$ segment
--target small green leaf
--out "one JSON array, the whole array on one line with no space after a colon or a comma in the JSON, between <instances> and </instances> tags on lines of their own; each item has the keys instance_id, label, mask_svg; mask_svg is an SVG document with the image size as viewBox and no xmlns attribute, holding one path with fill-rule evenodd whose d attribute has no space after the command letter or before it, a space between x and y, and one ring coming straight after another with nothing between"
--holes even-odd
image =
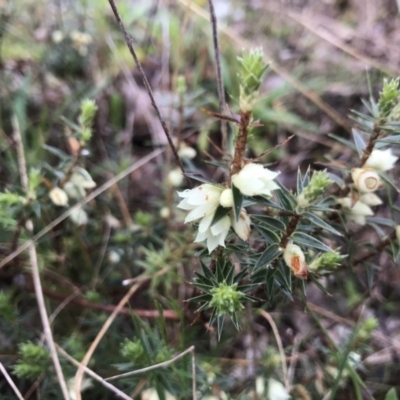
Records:
<instances>
[{"instance_id":1,"label":"small green leaf","mask_svg":"<svg viewBox=\"0 0 400 400\"><path fill-rule=\"evenodd\" d=\"M366 147L366 145L360 133L357 129L353 128L352 132L353 132L354 141L357 151L360 157L362 155L364 150Z\"/></svg>"},{"instance_id":2,"label":"small green leaf","mask_svg":"<svg viewBox=\"0 0 400 400\"><path fill-rule=\"evenodd\" d=\"M215 224L220 220L227 215L228 215L231 210L230 208L227 208L220 206L219 205L215 213L212 221L210 226L212 226Z\"/></svg>"},{"instance_id":3,"label":"small green leaf","mask_svg":"<svg viewBox=\"0 0 400 400\"><path fill-rule=\"evenodd\" d=\"M291 237L295 243L302 246L315 248L324 251L332 252L333 250L328 246L322 242L314 238L309 235L302 232L295 232Z\"/></svg>"},{"instance_id":4,"label":"small green leaf","mask_svg":"<svg viewBox=\"0 0 400 400\"><path fill-rule=\"evenodd\" d=\"M58 148L44 144L43 147L44 149L48 151L54 155L58 157L63 161L66 161L70 159L70 156L61 150L58 149Z\"/></svg>"},{"instance_id":5,"label":"small green leaf","mask_svg":"<svg viewBox=\"0 0 400 400\"><path fill-rule=\"evenodd\" d=\"M327 135L333 138L347 147L352 148L350 149L356 150L356 148L354 144L348 140L345 139L341 137L334 134L329 134Z\"/></svg>"},{"instance_id":6,"label":"small green leaf","mask_svg":"<svg viewBox=\"0 0 400 400\"><path fill-rule=\"evenodd\" d=\"M302 215L306 218L313 224L334 234L339 236L343 236L340 232L335 229L330 225L314 214L309 212L306 212Z\"/></svg>"},{"instance_id":7,"label":"small green leaf","mask_svg":"<svg viewBox=\"0 0 400 400\"><path fill-rule=\"evenodd\" d=\"M303 189L303 178L300 169L300 167L298 167L297 178L297 186L296 184L297 190L297 194L301 193Z\"/></svg>"},{"instance_id":8,"label":"small green leaf","mask_svg":"<svg viewBox=\"0 0 400 400\"><path fill-rule=\"evenodd\" d=\"M390 389L388 393L386 394L385 399L386 400L398 400L398 399L395 388L391 388L393 389Z\"/></svg>"},{"instance_id":9,"label":"small green leaf","mask_svg":"<svg viewBox=\"0 0 400 400\"><path fill-rule=\"evenodd\" d=\"M259 233L265 238L268 243L272 244L276 244L280 242L280 239L278 235L273 231L269 228L263 227L259 225L254 225L254 226Z\"/></svg>"},{"instance_id":10,"label":"small green leaf","mask_svg":"<svg viewBox=\"0 0 400 400\"><path fill-rule=\"evenodd\" d=\"M232 190L234 207L233 207L235 219L237 221L239 220L240 212L242 208L243 199L243 195L238 188L237 189L233 183L232 184Z\"/></svg>"},{"instance_id":11,"label":"small green leaf","mask_svg":"<svg viewBox=\"0 0 400 400\"><path fill-rule=\"evenodd\" d=\"M283 251L279 246L278 244L272 244L271 246L267 247L267 248L261 255L256 264L254 268L254 270L256 270L264 266L269 264L274 260L279 257L279 256Z\"/></svg>"},{"instance_id":12,"label":"small green leaf","mask_svg":"<svg viewBox=\"0 0 400 400\"><path fill-rule=\"evenodd\" d=\"M254 226L256 220L267 225L271 228L275 229L281 232L285 232L286 228L285 224L278 219L264 215L258 215L252 214L251 217Z\"/></svg>"},{"instance_id":13,"label":"small green leaf","mask_svg":"<svg viewBox=\"0 0 400 400\"><path fill-rule=\"evenodd\" d=\"M185 171L185 176L186 176L191 179L204 183L209 184L211 184L216 185L212 181L208 179L203 177L200 175L193 173L186 173Z\"/></svg>"}]
</instances>

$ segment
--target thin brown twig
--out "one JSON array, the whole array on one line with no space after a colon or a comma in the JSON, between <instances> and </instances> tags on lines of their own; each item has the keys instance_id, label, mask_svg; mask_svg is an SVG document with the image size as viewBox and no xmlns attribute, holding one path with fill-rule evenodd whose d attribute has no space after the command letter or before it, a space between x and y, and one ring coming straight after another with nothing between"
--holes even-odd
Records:
<instances>
[{"instance_id":1,"label":"thin brown twig","mask_svg":"<svg viewBox=\"0 0 400 400\"><path fill-rule=\"evenodd\" d=\"M280 354L282 366L283 378L285 385L286 390L289 391L290 389L289 377L288 373L286 356L285 355L282 342L276 325L273 319L269 313L264 310L259 310L260 315L262 315L269 323L273 331L278 347Z\"/></svg>"},{"instance_id":2,"label":"thin brown twig","mask_svg":"<svg viewBox=\"0 0 400 400\"><path fill-rule=\"evenodd\" d=\"M186 354L194 352L195 348L194 346L190 346L190 347L171 359L163 362L146 367L141 369L120 374L107 378L104 379L107 381L111 381L119 379L133 376L151 371L156 369L163 368L169 366L186 355Z\"/></svg>"},{"instance_id":3,"label":"thin brown twig","mask_svg":"<svg viewBox=\"0 0 400 400\"><path fill-rule=\"evenodd\" d=\"M266 155L267 155L281 147L290 141L295 135L291 135L291 136L282 141L272 148L265 151L263 153L256 157L250 160L257 160Z\"/></svg>"},{"instance_id":4,"label":"thin brown twig","mask_svg":"<svg viewBox=\"0 0 400 400\"><path fill-rule=\"evenodd\" d=\"M45 296L61 302L59 307L64 307L69 304L74 304L79 306L83 308L87 308L95 310L103 311L113 313L117 306L112 305L92 302L80 297L76 297L81 295L81 291L79 290L76 291L67 296L59 293L44 289L43 292ZM125 307L118 311L118 314L122 315L131 316L132 313L137 315L142 318L156 318L160 316L158 310L132 309ZM163 317L167 319L174 320L179 320L179 317L175 311L171 310L163 310ZM57 309L53 314L60 311Z\"/></svg>"},{"instance_id":5,"label":"thin brown twig","mask_svg":"<svg viewBox=\"0 0 400 400\"><path fill-rule=\"evenodd\" d=\"M222 113L224 112L225 104L226 104L224 88L222 74L221 62L219 41L218 32L217 20L214 7L213 0L208 0L209 7L210 11L210 18L212 30L213 42L215 56L217 77L217 83L220 111ZM227 125L225 121L221 121L222 145L222 149L227 152Z\"/></svg>"},{"instance_id":6,"label":"thin brown twig","mask_svg":"<svg viewBox=\"0 0 400 400\"><path fill-rule=\"evenodd\" d=\"M37 253L34 242L30 241L28 248L29 258L32 272L32 276L38 308L42 323L46 340L56 373L58 382L65 400L70 400L70 398L67 386L56 350L53 338L50 324L45 304L39 269ZM19 173L20 173L21 185L27 195L29 192L29 182L27 169L24 150L21 133L18 121L15 115L12 120L14 133L14 138L16 145ZM27 231L33 232L34 227L31 219L26 221Z\"/></svg>"},{"instance_id":7,"label":"thin brown twig","mask_svg":"<svg viewBox=\"0 0 400 400\"><path fill-rule=\"evenodd\" d=\"M0 363L0 370L18 398L20 400L24 400L23 396L22 395L15 384L14 383L7 371L1 362Z\"/></svg>"},{"instance_id":8,"label":"thin brown twig","mask_svg":"<svg viewBox=\"0 0 400 400\"><path fill-rule=\"evenodd\" d=\"M76 397L76 400L81 400L80 389L84 372L84 369L88 364L94 352L102 339L122 308L123 308L130 298L139 288L145 281L161 275L165 273L168 269L168 267L165 267L152 277L144 277L129 289L129 290L120 301L112 313L105 322L93 341L86 353L75 375L74 385L74 389Z\"/></svg>"},{"instance_id":9,"label":"thin brown twig","mask_svg":"<svg viewBox=\"0 0 400 400\"><path fill-rule=\"evenodd\" d=\"M86 373L94 379L101 383L104 386L112 391L119 397L126 400L131 400L133 399L120 390L113 385L105 381L102 377L98 375L86 366L84 366L79 362L72 357L62 349L62 347L56 344L57 350L57 351L71 363L79 368L82 367L85 372Z\"/></svg>"},{"instance_id":10,"label":"thin brown twig","mask_svg":"<svg viewBox=\"0 0 400 400\"><path fill-rule=\"evenodd\" d=\"M151 101L151 103L155 110L158 118L162 126L170 147L182 172L185 176L188 182L189 186L192 186L190 179L186 176L183 165L180 159L176 148L172 140L169 130L165 121L162 116L160 111L155 101L154 95L145 73L141 64L134 49L133 41L127 31L116 6L114 0L109 0L109 3L122 32L126 43L131 54L138 69Z\"/></svg>"}]
</instances>

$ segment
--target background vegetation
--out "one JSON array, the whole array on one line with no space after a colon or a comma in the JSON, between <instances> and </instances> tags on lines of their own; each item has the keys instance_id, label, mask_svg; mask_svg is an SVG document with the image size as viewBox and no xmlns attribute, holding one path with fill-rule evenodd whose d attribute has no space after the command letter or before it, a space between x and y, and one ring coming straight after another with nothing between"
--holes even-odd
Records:
<instances>
[{"instance_id":1,"label":"background vegetation","mask_svg":"<svg viewBox=\"0 0 400 400\"><path fill-rule=\"evenodd\" d=\"M5 260L33 235L47 229L35 243L44 299L64 375L71 393L77 368L64 353L83 363L103 378L165 362L194 345L195 350L164 368L110 382L131 397L149 395L148 388L155 388L162 399L166 390L177 399L192 399L192 354L195 359L198 398L285 399L268 393L275 381L290 380L292 399L395 399L400 357L399 272L394 246L379 248L380 239L387 233L382 217L399 225L398 215L384 205L377 207L376 219L366 226L351 226L353 253L361 243L368 244L372 253L368 265L354 265L307 285L305 301L300 290L293 293L293 299L272 295L256 310L249 305L240 315L240 331L227 321L219 341L216 329L208 325L209 312L196 313L199 304L184 301L201 293L189 283L200 267L196 254L205 246L193 243L194 229L183 224L184 213L177 209L176 189L186 187L174 173L177 164L107 0L0 1L0 225L0 260ZM257 128L250 139L250 155L255 157L293 135L293 139L261 159L280 172L279 181L295 191L297 169L322 169L327 161L353 165L354 151L343 141L351 137L350 109L367 112L361 100L378 95L384 77L396 77L400 72L398 10L396 1L234 1L214 1L220 30L223 79L229 107L237 112L238 87L236 58L242 48L262 46L272 68L264 82L255 115L264 126ZM221 142L220 123L200 109L219 111L213 46L207 1L141 1L119 0L117 5L173 137L196 151L195 157L181 157L186 170L219 181L224 180L219 163ZM31 250L27 249L0 266L0 360L25 399L61 399L60 386L43 333L35 289ZM108 181L110 187L85 204L86 223L69 217L49 226L69 208L57 207L48 196L52 188L68 181L75 167L85 168L97 186L85 189L88 194ZM112 399L118 396L92 377L82 397L89 399ZM82 100L93 99L98 109L91 124L85 122ZM0 399L15 399L15 395L5 376L0 376ZM385 205L398 206L398 190L392 187L385 196ZM27 186L21 179L21 158L26 160ZM117 182L110 181L121 173L127 176ZM399 184L396 166L393 185Z\"/></svg>"}]
</instances>

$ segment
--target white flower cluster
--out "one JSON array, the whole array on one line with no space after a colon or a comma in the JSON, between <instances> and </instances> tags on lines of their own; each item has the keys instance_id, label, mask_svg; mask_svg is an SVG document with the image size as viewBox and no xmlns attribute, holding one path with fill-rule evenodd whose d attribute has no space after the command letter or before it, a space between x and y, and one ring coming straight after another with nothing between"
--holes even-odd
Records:
<instances>
[{"instance_id":1,"label":"white flower cluster","mask_svg":"<svg viewBox=\"0 0 400 400\"><path fill-rule=\"evenodd\" d=\"M370 207L382 204L381 200L374 192L380 188L382 184L378 173L387 171L393 168L398 157L394 156L391 149L382 150L374 149L367 161L362 168L354 168L352 171L352 178L359 195L358 198L348 197L338 199L338 203L341 204L346 216L347 220L356 222L361 225L366 225L366 216L373 216L374 212Z\"/></svg>"},{"instance_id":2,"label":"white flower cluster","mask_svg":"<svg viewBox=\"0 0 400 400\"><path fill-rule=\"evenodd\" d=\"M49 196L52 202L57 206L66 207L70 198L77 200L83 199L86 195L86 191L95 187L96 185L89 173L83 168L79 167L75 167L68 181L64 184L64 188L55 187L49 192ZM80 207L76 207L71 212L70 217L73 222L78 225L84 225L87 223L88 219L87 213Z\"/></svg>"},{"instance_id":3,"label":"white flower cluster","mask_svg":"<svg viewBox=\"0 0 400 400\"><path fill-rule=\"evenodd\" d=\"M216 212L219 206L229 208L233 207L233 197L232 190L209 184L203 184L198 187L178 193L183 200L178 204L178 208L190 211L185 220L185 223L199 220L198 232L195 242L207 241L207 246L210 253L219 245L225 247L225 240L231 227L242 240L247 241L250 234L250 219L245 209L241 209L238 220L235 219L233 210L230 210L226 215L219 219L216 223L212 224ZM249 163L239 173L232 176L232 183L240 190L243 195L251 196L260 195L272 196L272 191L279 188L273 180L279 173L271 171L258 164Z\"/></svg>"}]
</instances>

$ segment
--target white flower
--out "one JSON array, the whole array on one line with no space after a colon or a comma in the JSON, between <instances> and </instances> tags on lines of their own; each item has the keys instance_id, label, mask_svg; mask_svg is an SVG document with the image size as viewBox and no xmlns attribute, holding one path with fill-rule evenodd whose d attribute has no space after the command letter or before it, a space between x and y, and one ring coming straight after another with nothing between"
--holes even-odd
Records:
<instances>
[{"instance_id":1,"label":"white flower","mask_svg":"<svg viewBox=\"0 0 400 400\"><path fill-rule=\"evenodd\" d=\"M49 193L49 196L51 200L55 205L60 206L67 206L68 204L68 196L66 192L62 189L58 187L54 187Z\"/></svg>"},{"instance_id":2,"label":"white flower","mask_svg":"<svg viewBox=\"0 0 400 400\"><path fill-rule=\"evenodd\" d=\"M294 275L299 277L303 279L307 278L308 271L308 267L305 261L305 256L303 252L299 246L294 244L289 243L286 247L283 253L283 257L286 264L290 267L294 274Z\"/></svg>"},{"instance_id":3,"label":"white flower","mask_svg":"<svg viewBox=\"0 0 400 400\"><path fill-rule=\"evenodd\" d=\"M210 214L203 218L199 225L199 231L196 238L194 242L201 242L207 239L207 247L210 253L219 245L225 247L225 240L231 226L231 222L229 216L227 215L222 218L217 222L211 226L210 225L215 214Z\"/></svg>"},{"instance_id":4,"label":"white flower","mask_svg":"<svg viewBox=\"0 0 400 400\"><path fill-rule=\"evenodd\" d=\"M359 197L359 201L369 206L374 206L381 205L382 203L382 201L376 194L372 193L364 193Z\"/></svg>"},{"instance_id":5,"label":"white flower","mask_svg":"<svg viewBox=\"0 0 400 400\"><path fill-rule=\"evenodd\" d=\"M354 168L351 173L352 173L352 178L357 189L362 193L367 193L376 191L381 185L381 181L377 172L370 168Z\"/></svg>"},{"instance_id":6,"label":"white flower","mask_svg":"<svg viewBox=\"0 0 400 400\"><path fill-rule=\"evenodd\" d=\"M236 220L233 212L230 213L231 223L233 228L236 233L243 241L247 241L249 237L250 233L250 226L251 222L250 218L247 213L247 212L243 207L240 212L239 218L237 222Z\"/></svg>"},{"instance_id":7,"label":"white flower","mask_svg":"<svg viewBox=\"0 0 400 400\"><path fill-rule=\"evenodd\" d=\"M221 194L219 201L221 206L228 208L233 207L233 194L232 189L228 188L229 189L225 189Z\"/></svg>"},{"instance_id":8,"label":"white flower","mask_svg":"<svg viewBox=\"0 0 400 400\"><path fill-rule=\"evenodd\" d=\"M267 399L270 400L286 400L290 399L290 395L289 394L282 383L272 378L268 380L268 388Z\"/></svg>"},{"instance_id":9,"label":"white flower","mask_svg":"<svg viewBox=\"0 0 400 400\"><path fill-rule=\"evenodd\" d=\"M251 196L261 195L272 196L271 190L272 191L280 188L273 180L280 172L274 172L264 167L260 164L249 163L244 166L239 173L232 175L232 182L244 195Z\"/></svg>"},{"instance_id":10,"label":"white flower","mask_svg":"<svg viewBox=\"0 0 400 400\"><path fill-rule=\"evenodd\" d=\"M170 171L167 176L167 180L170 185L175 187L179 187L182 184L184 177L180 168L177 168Z\"/></svg>"},{"instance_id":11,"label":"white flower","mask_svg":"<svg viewBox=\"0 0 400 400\"><path fill-rule=\"evenodd\" d=\"M79 167L75 167L69 181L78 186L84 189L91 189L95 187L96 185L89 173L83 168Z\"/></svg>"},{"instance_id":12,"label":"white flower","mask_svg":"<svg viewBox=\"0 0 400 400\"><path fill-rule=\"evenodd\" d=\"M87 224L88 220L88 216L86 212L80 207L76 207L71 210L70 218L75 224L79 226Z\"/></svg>"},{"instance_id":13,"label":"white flower","mask_svg":"<svg viewBox=\"0 0 400 400\"><path fill-rule=\"evenodd\" d=\"M184 199L178 204L178 208L186 210L191 210L185 219L185 223L191 222L208 216L212 216L209 222L210 225L215 212L219 205L220 198L223 188L218 187L210 184L203 184L193 189L188 189L182 192L178 192L178 195Z\"/></svg>"},{"instance_id":14,"label":"white flower","mask_svg":"<svg viewBox=\"0 0 400 400\"><path fill-rule=\"evenodd\" d=\"M192 159L196 157L197 153L195 149L191 147L186 145L185 143L181 143L178 152L179 157L183 158Z\"/></svg>"},{"instance_id":15,"label":"white flower","mask_svg":"<svg viewBox=\"0 0 400 400\"><path fill-rule=\"evenodd\" d=\"M382 172L387 171L393 168L398 158L392 154L392 150L390 149L382 150L374 149L368 159L364 165L364 167L372 168L377 171Z\"/></svg>"},{"instance_id":16,"label":"white flower","mask_svg":"<svg viewBox=\"0 0 400 400\"><path fill-rule=\"evenodd\" d=\"M354 205L351 197L347 197L342 199L338 199L338 201L342 206L346 216L347 220L356 222L361 225L366 225L366 217L374 215L372 209L366 204L360 201L356 201Z\"/></svg>"}]
</instances>

